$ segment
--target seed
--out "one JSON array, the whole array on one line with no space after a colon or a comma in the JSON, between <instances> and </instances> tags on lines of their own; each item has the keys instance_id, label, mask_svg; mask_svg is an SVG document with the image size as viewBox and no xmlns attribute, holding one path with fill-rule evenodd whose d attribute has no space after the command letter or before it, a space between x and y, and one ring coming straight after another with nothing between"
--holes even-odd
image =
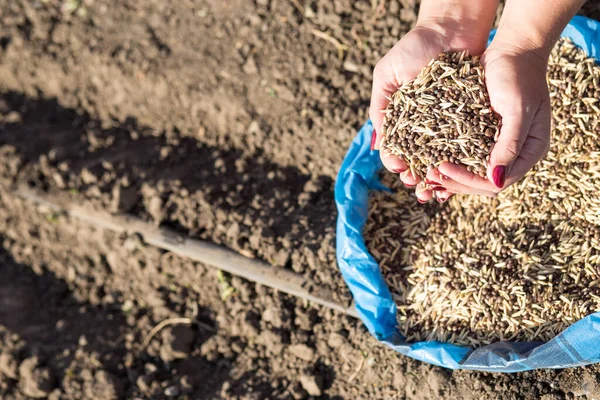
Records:
<instances>
[{"instance_id":1,"label":"seed","mask_svg":"<svg viewBox=\"0 0 600 400\"><path fill-rule=\"evenodd\" d=\"M487 168L486 158L492 150L487 141L497 136L500 126L500 117L492 112L485 84L483 69L478 56L471 57L464 53L445 53L429 63L414 80L403 85L392 96L385 113L383 129L384 138L382 146L388 153L398 156L403 156L409 160L412 168L420 178L424 178L430 166L438 167L442 162L449 162L471 166L471 172ZM416 141L407 146L404 140L418 136ZM400 107L408 111L400 115L396 111ZM474 70L477 74L477 79L470 78ZM473 109L481 110L477 115ZM443 153L436 150L443 148ZM471 160L467 165L465 159ZM433 92L435 96L429 95Z\"/></svg>"},{"instance_id":2,"label":"seed","mask_svg":"<svg viewBox=\"0 0 600 400\"><path fill-rule=\"evenodd\" d=\"M600 309L600 195L600 110L590 107L600 90L600 68L569 40L561 39L553 49L548 65L548 74L553 120L550 152L525 177L492 199L473 196L455 196L442 205L434 204L419 205L394 174L385 174L381 179L394 193L373 192L364 236L370 252L380 261L383 274L398 305L400 331L411 340L433 339L474 347L501 340L520 341L547 341L578 320ZM499 125L490 125L490 113L479 113L469 120L482 125L483 138L468 137L465 155L461 147L451 147L451 140L459 141L470 133L465 129L455 140L443 137L434 130L445 124L454 127L460 115L451 115L452 106L444 111L444 121L438 121L437 128L427 127L428 117L417 112L414 118L424 124L412 132L405 128L388 135L402 137L410 133L418 144L407 156L414 170L421 171L422 153L434 159L452 157L484 177L488 167L480 161L482 149L490 150ZM456 70L449 79L458 78L469 59L463 55L463 61L452 63L458 56L446 54L437 59L447 68ZM464 95L464 88L440 85L435 88L443 97L441 102L454 102L450 95ZM485 92L475 88L475 106ZM477 63L472 60L464 70L477 71ZM433 75L442 75L445 69L439 69ZM415 89L410 95L417 98Z\"/></svg>"}]
</instances>

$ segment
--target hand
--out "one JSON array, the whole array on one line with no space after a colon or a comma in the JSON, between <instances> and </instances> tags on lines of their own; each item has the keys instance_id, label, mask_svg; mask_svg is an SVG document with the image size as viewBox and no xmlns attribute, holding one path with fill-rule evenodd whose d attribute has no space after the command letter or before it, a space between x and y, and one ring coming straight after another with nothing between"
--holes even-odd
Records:
<instances>
[{"instance_id":1,"label":"hand","mask_svg":"<svg viewBox=\"0 0 600 400\"><path fill-rule=\"evenodd\" d=\"M469 172L462 166L448 163L444 163L435 170L429 172L426 178L439 182L452 193L477 194L494 196L502 190L521 179L548 151L550 140L550 118L551 114L549 93L546 81L547 56L531 50L524 50L503 42L496 44L492 44L484 54L482 60L485 70L487 87L492 108L503 117L499 137L490 154L487 178L482 178Z\"/></svg>"},{"instance_id":2,"label":"hand","mask_svg":"<svg viewBox=\"0 0 600 400\"><path fill-rule=\"evenodd\" d=\"M373 86L370 109L370 117L374 127L372 143L372 148L379 149L382 138L383 113L389 102L388 98L405 82L414 79L430 60L435 58L444 51L457 51L467 50L472 54L480 54L483 50L488 36L474 35L472 30L468 29L468 25L454 22L445 24L419 25L404 36L377 64L374 71ZM446 201L454 192L450 190L443 190L435 192L425 189L419 178L412 175L405 162L397 157L382 151L380 155L383 165L392 172L400 174L400 178L407 187L416 187L416 194L420 202L427 202L435 196L439 201Z\"/></svg>"}]
</instances>

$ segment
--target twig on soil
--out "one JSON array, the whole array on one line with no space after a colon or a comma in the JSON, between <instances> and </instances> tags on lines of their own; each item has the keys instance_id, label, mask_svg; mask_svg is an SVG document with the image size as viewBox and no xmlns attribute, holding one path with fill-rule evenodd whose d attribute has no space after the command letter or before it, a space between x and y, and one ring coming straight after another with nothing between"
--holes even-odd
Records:
<instances>
[{"instance_id":1,"label":"twig on soil","mask_svg":"<svg viewBox=\"0 0 600 400\"><path fill-rule=\"evenodd\" d=\"M328 41L333 44L337 48L338 52L338 57L341 61L342 58L343 60L344 52L349 50L348 46L347 46L331 36L325 33L314 28L310 30L312 34L318 37Z\"/></svg>"},{"instance_id":2,"label":"twig on soil","mask_svg":"<svg viewBox=\"0 0 600 400\"><path fill-rule=\"evenodd\" d=\"M157 333L167 326L172 325L186 324L191 325L197 325L211 332L216 332L215 328L214 328L209 325L199 321L188 318L172 318L164 320L154 327L148 334L144 339L142 343L142 348L147 347L150 342Z\"/></svg>"},{"instance_id":3,"label":"twig on soil","mask_svg":"<svg viewBox=\"0 0 600 400\"><path fill-rule=\"evenodd\" d=\"M290 0L290 1L295 8L299 11L302 17L306 16L305 15L305 8L300 4L298 0Z\"/></svg>"},{"instance_id":4,"label":"twig on soil","mask_svg":"<svg viewBox=\"0 0 600 400\"><path fill-rule=\"evenodd\" d=\"M384 15L385 11L385 0L380 0L378 4L377 5L377 0L371 0L372 12L371 23L373 23L380 17Z\"/></svg>"},{"instance_id":5,"label":"twig on soil","mask_svg":"<svg viewBox=\"0 0 600 400\"><path fill-rule=\"evenodd\" d=\"M357 368L354 372L348 379L348 381L349 383L353 381L363 368L365 360L365 357L361 357L359 364Z\"/></svg>"},{"instance_id":6,"label":"twig on soil","mask_svg":"<svg viewBox=\"0 0 600 400\"><path fill-rule=\"evenodd\" d=\"M358 48L362 50L363 48L363 42L359 35L357 31L358 24L354 24L356 25L353 25L350 31L350 32L352 36L356 42Z\"/></svg>"}]
</instances>

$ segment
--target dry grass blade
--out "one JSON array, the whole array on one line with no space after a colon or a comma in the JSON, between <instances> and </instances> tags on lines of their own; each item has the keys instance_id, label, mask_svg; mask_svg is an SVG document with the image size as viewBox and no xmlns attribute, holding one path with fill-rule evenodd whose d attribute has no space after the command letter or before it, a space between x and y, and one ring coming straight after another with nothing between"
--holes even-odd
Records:
<instances>
[{"instance_id":1,"label":"dry grass blade","mask_svg":"<svg viewBox=\"0 0 600 400\"><path fill-rule=\"evenodd\" d=\"M348 51L348 46L347 46L328 34L317 29L314 28L310 30L312 34L331 43L337 48L338 52L338 57L341 61L342 58L343 60L344 52Z\"/></svg>"}]
</instances>

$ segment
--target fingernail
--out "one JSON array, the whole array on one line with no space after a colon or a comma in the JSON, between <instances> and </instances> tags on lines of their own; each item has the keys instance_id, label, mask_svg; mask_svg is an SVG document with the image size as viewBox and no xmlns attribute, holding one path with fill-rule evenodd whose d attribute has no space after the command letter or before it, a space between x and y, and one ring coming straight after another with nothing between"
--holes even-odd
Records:
<instances>
[{"instance_id":1,"label":"fingernail","mask_svg":"<svg viewBox=\"0 0 600 400\"><path fill-rule=\"evenodd\" d=\"M438 182L432 181L427 179L423 182L426 184L431 185L440 185L440 183Z\"/></svg>"},{"instance_id":2,"label":"fingernail","mask_svg":"<svg viewBox=\"0 0 600 400\"><path fill-rule=\"evenodd\" d=\"M415 184L416 185L411 185L404 183L403 183L405 187L411 189L415 187L417 185Z\"/></svg>"},{"instance_id":3,"label":"fingernail","mask_svg":"<svg viewBox=\"0 0 600 400\"><path fill-rule=\"evenodd\" d=\"M437 187L432 187L431 190L434 191L443 191L447 190L447 189L441 186L435 186Z\"/></svg>"},{"instance_id":4,"label":"fingernail","mask_svg":"<svg viewBox=\"0 0 600 400\"><path fill-rule=\"evenodd\" d=\"M496 166L492 174L493 183L499 188L501 188L504 186L506 177L506 167L504 166Z\"/></svg>"},{"instance_id":5,"label":"fingernail","mask_svg":"<svg viewBox=\"0 0 600 400\"><path fill-rule=\"evenodd\" d=\"M422 204L428 203L426 202L428 201L424 201L419 198L417 198L418 202Z\"/></svg>"},{"instance_id":6,"label":"fingernail","mask_svg":"<svg viewBox=\"0 0 600 400\"><path fill-rule=\"evenodd\" d=\"M371 141L370 146L370 150L373 152L376 141L377 134L375 129L373 129Z\"/></svg>"},{"instance_id":7,"label":"fingernail","mask_svg":"<svg viewBox=\"0 0 600 400\"><path fill-rule=\"evenodd\" d=\"M406 169L398 168L394 169L393 168L392 172L399 174L405 171L406 171Z\"/></svg>"},{"instance_id":8,"label":"fingernail","mask_svg":"<svg viewBox=\"0 0 600 400\"><path fill-rule=\"evenodd\" d=\"M452 198L452 193L451 195L445 198L437 198L438 201L441 205L441 203L445 203L451 196Z\"/></svg>"}]
</instances>

